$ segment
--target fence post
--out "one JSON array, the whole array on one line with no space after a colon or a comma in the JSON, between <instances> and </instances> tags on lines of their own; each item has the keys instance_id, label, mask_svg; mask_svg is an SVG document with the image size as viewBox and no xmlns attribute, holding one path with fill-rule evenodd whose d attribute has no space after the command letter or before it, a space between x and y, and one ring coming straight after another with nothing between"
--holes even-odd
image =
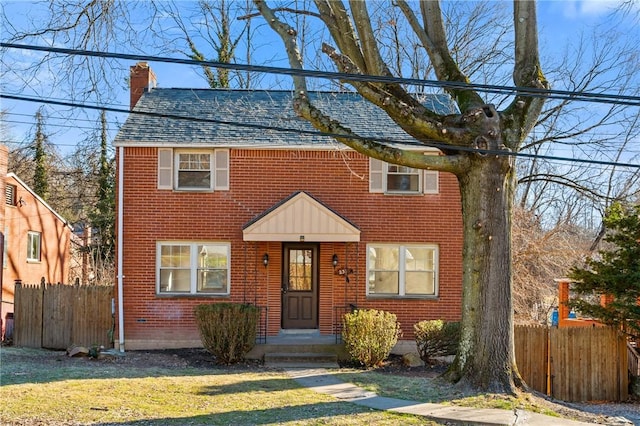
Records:
<instances>
[{"instance_id":1,"label":"fence post","mask_svg":"<svg viewBox=\"0 0 640 426\"><path fill-rule=\"evenodd\" d=\"M41 310L40 339L40 344L41 348L44 341L44 337L45 317L45 309L46 303L45 305L46 285L46 281L44 277L43 278L42 276L40 285L42 297Z\"/></svg>"}]
</instances>

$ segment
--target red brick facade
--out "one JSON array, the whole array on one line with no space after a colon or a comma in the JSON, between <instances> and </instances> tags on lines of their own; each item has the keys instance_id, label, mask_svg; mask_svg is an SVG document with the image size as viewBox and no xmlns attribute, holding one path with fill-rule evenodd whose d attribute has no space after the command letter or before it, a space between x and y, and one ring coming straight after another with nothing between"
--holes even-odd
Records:
<instances>
[{"instance_id":1,"label":"red brick facade","mask_svg":"<svg viewBox=\"0 0 640 426\"><path fill-rule=\"evenodd\" d=\"M360 308L376 308L396 313L402 326L404 339L413 339L413 323L426 319L459 320L461 307L462 252L461 209L457 181L453 175L440 173L439 194L391 195L369 192L369 159L355 152L338 150L230 149L229 174L229 191L183 192L157 189L158 149L149 147L122 147L123 157L123 265L121 270L123 291L124 340L127 349L201 346L192 311L195 305L220 301L247 302L268 308L268 333L273 336L280 331L283 242L256 242L243 240L243 225L298 190L306 192L360 229L360 242L319 244L319 328L320 334L333 334L337 308L353 304ZM172 296L156 294L156 241L218 241L231 243L231 277L229 297ZM367 297L367 243L431 243L439 246L438 296L430 298L396 298ZM352 269L348 282L336 271L344 267ZM334 270L331 259L335 253L338 257L338 267ZM269 265L265 267L261 259L266 252L269 256Z\"/></svg>"},{"instance_id":2,"label":"red brick facade","mask_svg":"<svg viewBox=\"0 0 640 426\"><path fill-rule=\"evenodd\" d=\"M8 185L13 188L13 202L5 197L0 210L2 214L2 233L5 239L4 264L2 278L2 298L1 315L4 320L7 313L13 313L14 290L16 279L28 284L40 283L42 277L49 283L67 283L69 276L71 231L64 220L38 197L21 181L12 174L6 174L7 152L5 147L0 147L1 187L3 196ZM27 260L27 236L30 231L39 234L41 243L39 260Z\"/></svg>"}]
</instances>

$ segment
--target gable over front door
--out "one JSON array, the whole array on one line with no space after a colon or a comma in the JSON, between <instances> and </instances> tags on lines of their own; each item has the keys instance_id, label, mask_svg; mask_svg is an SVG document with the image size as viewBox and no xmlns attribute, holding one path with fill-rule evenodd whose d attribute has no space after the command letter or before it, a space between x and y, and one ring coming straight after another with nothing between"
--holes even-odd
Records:
<instances>
[{"instance_id":1,"label":"gable over front door","mask_svg":"<svg viewBox=\"0 0 640 426\"><path fill-rule=\"evenodd\" d=\"M282 296L282 321L281 328L286 329L311 329L318 328L318 290L319 285L318 274L318 245L306 243L285 243L283 247L284 254L283 259Z\"/></svg>"}]
</instances>

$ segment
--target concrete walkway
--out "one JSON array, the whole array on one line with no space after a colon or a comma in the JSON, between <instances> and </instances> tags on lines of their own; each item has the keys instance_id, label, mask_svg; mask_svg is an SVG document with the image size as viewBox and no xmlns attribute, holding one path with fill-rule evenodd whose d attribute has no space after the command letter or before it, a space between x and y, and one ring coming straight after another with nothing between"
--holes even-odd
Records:
<instances>
[{"instance_id":1,"label":"concrete walkway","mask_svg":"<svg viewBox=\"0 0 640 426\"><path fill-rule=\"evenodd\" d=\"M576 426L594 424L563 419L521 410L484 409L450 406L440 404L426 403L383 397L348 383L342 382L323 368L284 368L284 371L298 383L317 392L329 395L341 400L374 409L423 416L432 420L446 424L469 425L505 425Z\"/></svg>"}]
</instances>

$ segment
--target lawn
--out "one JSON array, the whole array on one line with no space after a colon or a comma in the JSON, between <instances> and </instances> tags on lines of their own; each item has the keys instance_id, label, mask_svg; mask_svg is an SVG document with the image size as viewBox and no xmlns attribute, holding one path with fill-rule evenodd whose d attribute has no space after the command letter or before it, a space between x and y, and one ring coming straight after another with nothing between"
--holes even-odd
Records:
<instances>
[{"instance_id":1,"label":"lawn","mask_svg":"<svg viewBox=\"0 0 640 426\"><path fill-rule=\"evenodd\" d=\"M89 424L112 425L267 425L272 424L295 425L398 425L433 425L438 424L419 417L371 410L302 388L297 383L281 372L255 367L194 367L175 362L165 366L153 361L132 364L118 360L93 360L86 358L68 358L63 352L7 347L2 347L0 353L0 422L4 425L66 425Z\"/></svg>"},{"instance_id":2,"label":"lawn","mask_svg":"<svg viewBox=\"0 0 640 426\"><path fill-rule=\"evenodd\" d=\"M125 356L101 359L67 357L64 352L2 346L0 350L0 425L48 426L82 425L337 425L435 425L439 424L422 417L373 410L303 388L283 372L256 364L233 366L217 366L204 350L187 353L129 351ZM355 384L380 396L480 408L520 409L589 421L591 417L527 393L517 396L478 394L464 394L426 371L371 371L343 368L329 371L342 381Z\"/></svg>"}]
</instances>

